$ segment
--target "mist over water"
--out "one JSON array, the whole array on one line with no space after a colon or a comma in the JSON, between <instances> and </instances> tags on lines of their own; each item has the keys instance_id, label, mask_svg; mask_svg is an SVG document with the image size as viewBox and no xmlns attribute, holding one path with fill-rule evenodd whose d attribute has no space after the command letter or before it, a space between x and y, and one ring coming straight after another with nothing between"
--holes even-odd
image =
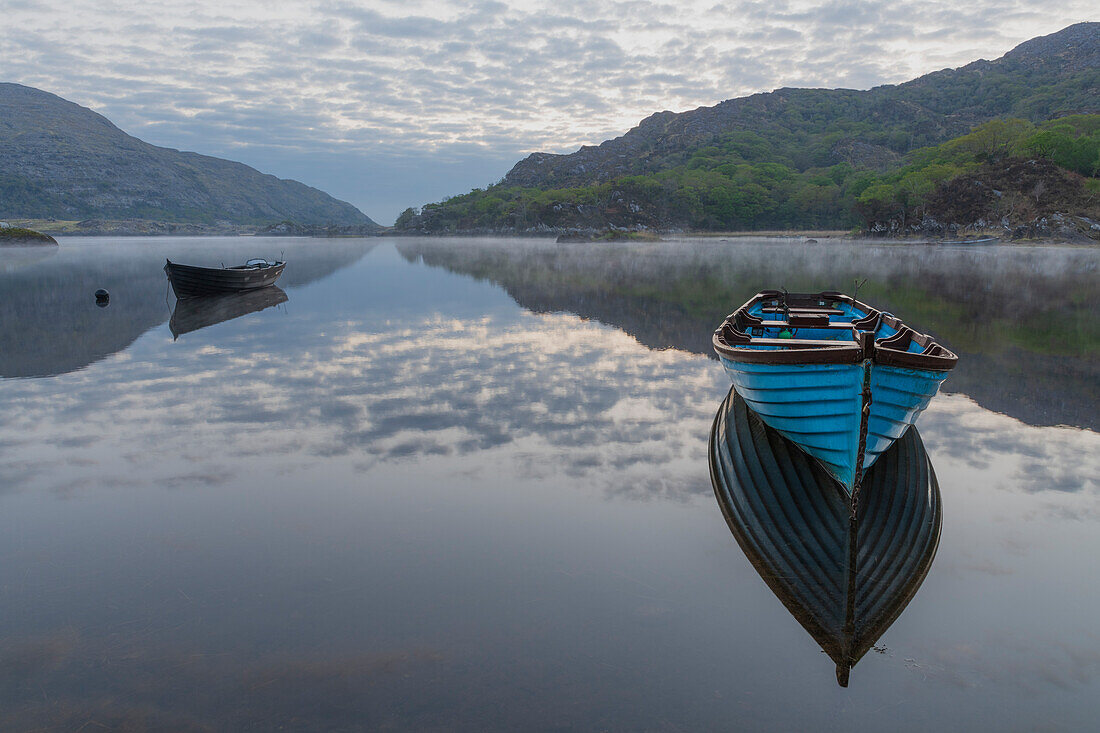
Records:
<instances>
[{"instance_id":1,"label":"mist over water","mask_svg":"<svg viewBox=\"0 0 1100 733\"><path fill-rule=\"evenodd\" d=\"M680 240L653 244L560 245L538 240L257 240L64 240L51 256L0 259L0 729L107 727L168 730L577 729L1085 729L1093 723L1100 661L1093 610L1100 599L1094 556L1100 548L1099 354L1100 250L1058 246L959 248L831 242ZM917 424L943 500L940 547L920 589L840 689L830 659L764 583L733 537L713 493L708 466L708 435L730 384L709 351L710 333L725 315L762 287L850 290L864 278L859 297L938 337L961 356L959 365ZM187 314L199 327L173 336L163 260L214 264L282 253L288 262L279 301ZM107 309L94 304L99 286L112 293Z\"/></svg>"}]
</instances>

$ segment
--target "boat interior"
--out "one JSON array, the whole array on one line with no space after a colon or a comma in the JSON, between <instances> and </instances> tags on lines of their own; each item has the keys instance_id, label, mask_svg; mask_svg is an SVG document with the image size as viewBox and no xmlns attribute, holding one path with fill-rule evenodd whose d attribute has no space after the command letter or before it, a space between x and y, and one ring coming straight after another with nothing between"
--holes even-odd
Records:
<instances>
[{"instance_id":1,"label":"boat interior","mask_svg":"<svg viewBox=\"0 0 1100 733\"><path fill-rule=\"evenodd\" d=\"M233 266L225 269L236 270L260 270L278 266L284 264L284 263L280 261L270 262L263 258L249 259L245 264L241 265Z\"/></svg>"},{"instance_id":2,"label":"boat interior","mask_svg":"<svg viewBox=\"0 0 1100 733\"><path fill-rule=\"evenodd\" d=\"M770 290L759 293L726 318L714 335L714 345L719 354L741 361L775 361L775 355L750 352L793 352L819 357L812 360L854 361L866 358L907 367L949 369L958 360L956 356L929 336L915 331L891 314L874 308L847 295L835 291L807 294ZM789 362L797 354L789 354L782 359Z\"/></svg>"}]
</instances>

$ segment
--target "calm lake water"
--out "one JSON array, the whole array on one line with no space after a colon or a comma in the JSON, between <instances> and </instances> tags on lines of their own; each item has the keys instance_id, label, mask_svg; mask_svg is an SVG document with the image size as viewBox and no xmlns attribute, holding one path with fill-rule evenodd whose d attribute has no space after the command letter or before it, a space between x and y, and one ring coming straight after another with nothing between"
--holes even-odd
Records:
<instances>
[{"instance_id":1,"label":"calm lake water","mask_svg":"<svg viewBox=\"0 0 1100 733\"><path fill-rule=\"evenodd\" d=\"M0 252L0 730L825 730L1094 730L1100 705L1100 320L1100 249L1065 247L941 247L750 240L693 240L627 245L559 245L540 240L67 239L57 248ZM762 580L730 531L711 486L707 449L711 425L730 385L709 348L710 333L724 315L762 287L848 290L866 277L859 296L939 338L960 355L959 365L917 424L943 496L939 550L913 600L839 688L830 659ZM282 253L289 263L272 300L175 313L161 268L165 259L215 265ZM101 286L112 294L108 308L98 308L92 293Z\"/></svg>"}]
</instances>

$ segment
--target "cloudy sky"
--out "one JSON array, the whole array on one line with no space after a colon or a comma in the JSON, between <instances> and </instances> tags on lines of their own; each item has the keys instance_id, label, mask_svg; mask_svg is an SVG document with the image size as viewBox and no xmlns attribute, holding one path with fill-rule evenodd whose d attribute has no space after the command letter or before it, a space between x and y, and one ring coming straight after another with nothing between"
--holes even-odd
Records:
<instances>
[{"instance_id":1,"label":"cloudy sky","mask_svg":"<svg viewBox=\"0 0 1100 733\"><path fill-rule=\"evenodd\" d=\"M927 0L698 2L538 0L511 3L441 0L322 0L298 3L257 0L108 2L104 0L0 0L0 79L48 90L102 113L126 131L152 143L241 160L264 171L317 186L356 205L381 223L391 223L401 209L495 182L522 156L533 151L565 152L621 134L649 114L666 109L680 111L782 86L868 87L983 58L996 58L1020 42L1090 18L1091 0L1067 0L1054 7L1038 0L976 0L966 3Z\"/></svg>"}]
</instances>

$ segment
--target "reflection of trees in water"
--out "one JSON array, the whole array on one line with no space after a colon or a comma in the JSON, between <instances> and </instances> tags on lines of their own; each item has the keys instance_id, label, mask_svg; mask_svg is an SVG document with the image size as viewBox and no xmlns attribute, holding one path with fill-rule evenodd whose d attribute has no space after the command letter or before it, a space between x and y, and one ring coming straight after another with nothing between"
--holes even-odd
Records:
<instances>
[{"instance_id":1,"label":"reflection of trees in water","mask_svg":"<svg viewBox=\"0 0 1100 733\"><path fill-rule=\"evenodd\" d=\"M103 244L63 243L55 257L0 274L0 377L50 376L74 371L128 347L144 332L166 321L170 314L163 266L166 257L216 266L224 260L227 265L257 253L274 256L284 251L289 264L278 284L283 287L306 284L354 263L377 245L375 241L340 240L336 241L217 238L194 240L145 240ZM108 308L97 308L93 294L100 287L112 293Z\"/></svg>"},{"instance_id":2,"label":"reflection of trees in water","mask_svg":"<svg viewBox=\"0 0 1100 733\"><path fill-rule=\"evenodd\" d=\"M838 242L814 244L783 241L740 240L732 241L694 240L645 245L560 245L536 242L416 239L398 245L403 257L499 283L519 304L536 312L566 311L618 327L651 348L678 348L710 356L710 333L723 316L760 289L785 286L792 291L834 289L851 292L857 280L867 279L858 294L877 306L901 315L911 326L934 334L962 356L943 391L967 393L983 406L1037 425L1068 424L1100 429L1096 406L1100 399L1100 324L1093 315L1100 302L1100 252L1094 249L1053 247L986 247L970 249L912 245L901 246Z\"/></svg>"}]
</instances>

